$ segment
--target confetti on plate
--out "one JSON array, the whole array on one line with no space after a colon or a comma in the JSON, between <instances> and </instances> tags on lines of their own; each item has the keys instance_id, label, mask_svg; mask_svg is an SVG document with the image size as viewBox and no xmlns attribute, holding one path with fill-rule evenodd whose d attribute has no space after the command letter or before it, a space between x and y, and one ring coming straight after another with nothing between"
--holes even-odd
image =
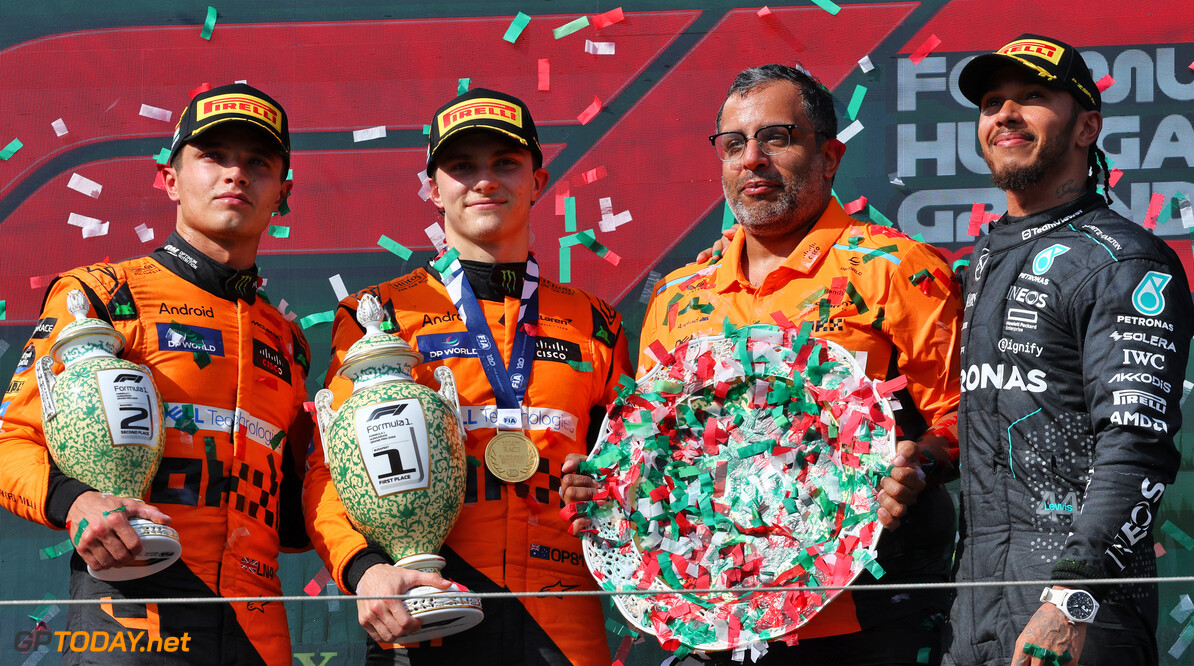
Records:
<instances>
[{"instance_id":1,"label":"confetti on plate","mask_svg":"<svg viewBox=\"0 0 1194 666\"><path fill-rule=\"evenodd\" d=\"M600 489L594 501L579 507L594 523L583 544L587 564L604 590L656 590L661 595L615 595L619 610L636 629L656 635L665 649L729 650L793 633L841 592L807 590L808 586L849 584L864 569L883 575L874 557L879 535L877 489L894 455L894 420L889 406L849 353L834 343L809 337L809 330L758 325L737 329L727 323L724 336L693 339L668 352L656 343L650 352L660 363L635 386L627 377L604 425L599 443L581 469L597 478ZM787 592L692 594L690 589L789 587Z\"/></svg>"}]
</instances>

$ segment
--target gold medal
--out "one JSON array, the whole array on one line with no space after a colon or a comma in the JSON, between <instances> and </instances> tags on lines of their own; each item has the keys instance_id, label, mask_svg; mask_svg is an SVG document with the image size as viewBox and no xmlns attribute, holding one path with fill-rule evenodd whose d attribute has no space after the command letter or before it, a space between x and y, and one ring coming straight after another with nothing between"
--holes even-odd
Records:
<instances>
[{"instance_id":1,"label":"gold medal","mask_svg":"<svg viewBox=\"0 0 1194 666\"><path fill-rule=\"evenodd\" d=\"M533 442L521 431L498 431L487 445L484 456L486 467L497 478L508 483L518 483L530 479L539 467L539 452Z\"/></svg>"}]
</instances>

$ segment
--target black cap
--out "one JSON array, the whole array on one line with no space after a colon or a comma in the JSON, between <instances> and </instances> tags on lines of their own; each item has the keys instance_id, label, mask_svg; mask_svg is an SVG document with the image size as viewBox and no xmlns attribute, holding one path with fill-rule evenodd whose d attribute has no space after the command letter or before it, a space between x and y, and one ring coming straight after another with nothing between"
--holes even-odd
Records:
<instances>
[{"instance_id":1,"label":"black cap","mask_svg":"<svg viewBox=\"0 0 1194 666\"><path fill-rule=\"evenodd\" d=\"M513 140L527 149L533 154L538 164L542 163L543 157L535 125L528 108L521 100L511 95L483 88L477 88L460 95L437 110L432 120L427 159L427 175L432 176L437 154L448 139L465 130L471 129L492 131Z\"/></svg>"},{"instance_id":2,"label":"black cap","mask_svg":"<svg viewBox=\"0 0 1194 666\"><path fill-rule=\"evenodd\" d=\"M283 108L274 99L252 86L237 83L213 88L195 95L180 115L171 146L170 162L185 144L211 127L224 122L234 121L249 123L271 137L277 144L278 149L288 166L290 154L290 141L287 117Z\"/></svg>"},{"instance_id":3,"label":"black cap","mask_svg":"<svg viewBox=\"0 0 1194 666\"><path fill-rule=\"evenodd\" d=\"M978 106L982 97L989 89L991 76L996 69L1011 64L1019 67L1039 77L1044 85L1069 91L1084 109L1091 110L1101 110L1101 95L1083 58L1075 48L1058 40L1033 34L1023 34L995 52L974 57L963 69L959 79L959 87L964 96Z\"/></svg>"}]
</instances>

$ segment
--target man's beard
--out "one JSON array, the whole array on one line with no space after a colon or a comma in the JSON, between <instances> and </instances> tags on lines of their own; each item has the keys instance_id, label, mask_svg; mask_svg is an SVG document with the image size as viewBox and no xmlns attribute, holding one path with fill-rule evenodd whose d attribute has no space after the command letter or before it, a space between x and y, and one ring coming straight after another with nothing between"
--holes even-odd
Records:
<instances>
[{"instance_id":1,"label":"man's beard","mask_svg":"<svg viewBox=\"0 0 1194 666\"><path fill-rule=\"evenodd\" d=\"M993 185L1004 191L1021 191L1029 189L1039 183L1051 170L1060 165L1067 150L1067 140L1072 134L1076 121L1076 116L1070 120L1062 131L1043 144L1035 161L1026 165L1015 164L997 168L985 150L983 156L991 172L991 180Z\"/></svg>"},{"instance_id":2,"label":"man's beard","mask_svg":"<svg viewBox=\"0 0 1194 666\"><path fill-rule=\"evenodd\" d=\"M820 211L813 209L816 198L811 190L811 184L805 174L794 174L786 178L780 177L782 188L774 200L757 199L747 204L740 192L727 193L727 198L737 221L755 236L764 238L784 235L814 222ZM729 186L723 183L725 189L730 190Z\"/></svg>"}]
</instances>

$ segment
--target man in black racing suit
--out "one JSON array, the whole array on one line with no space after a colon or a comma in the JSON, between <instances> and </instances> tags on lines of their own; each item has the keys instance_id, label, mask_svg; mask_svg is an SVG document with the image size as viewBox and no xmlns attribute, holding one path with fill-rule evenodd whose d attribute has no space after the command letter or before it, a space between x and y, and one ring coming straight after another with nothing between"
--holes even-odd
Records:
<instances>
[{"instance_id":1,"label":"man in black racing suit","mask_svg":"<svg viewBox=\"0 0 1194 666\"><path fill-rule=\"evenodd\" d=\"M1083 586L1083 580L1156 575L1152 525L1164 488L1173 481L1181 458L1173 441L1181 426L1180 403L1194 317L1188 282L1178 257L1161 239L1114 212L1094 188L1106 159L1094 145L1101 128L1101 98L1081 57L1070 45L1027 34L994 53L974 59L961 74L960 89L980 107L979 139L996 185L1007 191L1008 211L976 245L965 281L960 422L963 528L957 561L958 581L1062 580L1047 595L1085 589L1098 602L1092 617L1046 600L1040 587L959 588L951 622L954 636L947 664L1041 664L1053 653L1089 664L1156 664L1157 591L1154 585Z\"/></svg>"}]
</instances>

